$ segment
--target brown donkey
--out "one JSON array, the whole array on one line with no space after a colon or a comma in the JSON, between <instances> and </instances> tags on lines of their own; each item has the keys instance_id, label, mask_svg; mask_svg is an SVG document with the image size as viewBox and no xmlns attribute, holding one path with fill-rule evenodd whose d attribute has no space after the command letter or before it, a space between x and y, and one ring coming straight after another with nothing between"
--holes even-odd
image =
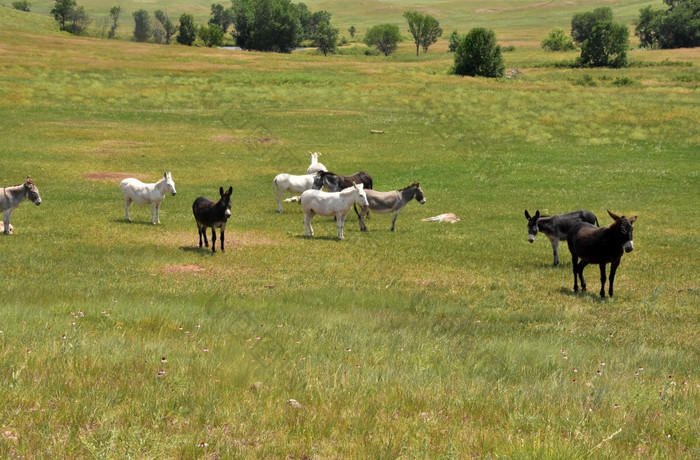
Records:
<instances>
[{"instance_id":1,"label":"brown donkey","mask_svg":"<svg viewBox=\"0 0 700 460\"><path fill-rule=\"evenodd\" d=\"M582 290L586 291L586 285L583 275L584 268L589 264L598 264L600 268L601 287L600 296L605 298L606 264L611 263L609 282L609 296L613 297L613 285L616 271L619 265L624 252L631 252L633 248L633 224L636 220L637 216L630 218L620 217L608 211L609 215L614 219L613 223L607 227L599 228L589 223L583 222L573 225L568 234L567 241L572 257L574 280L574 292L578 291L577 275L580 280Z\"/></svg>"}]
</instances>

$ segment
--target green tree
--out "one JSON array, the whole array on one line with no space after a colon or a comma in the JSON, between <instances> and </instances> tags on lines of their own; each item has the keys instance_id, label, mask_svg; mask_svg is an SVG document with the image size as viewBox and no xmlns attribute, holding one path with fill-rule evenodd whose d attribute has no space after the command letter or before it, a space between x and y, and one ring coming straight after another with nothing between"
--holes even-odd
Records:
<instances>
[{"instance_id":1,"label":"green tree","mask_svg":"<svg viewBox=\"0 0 700 460\"><path fill-rule=\"evenodd\" d=\"M233 3L233 22L235 29L233 36L237 44L243 48L264 51L290 52L301 43L304 36L304 31L299 17L300 9L289 0L238 0Z\"/></svg>"},{"instance_id":2,"label":"green tree","mask_svg":"<svg viewBox=\"0 0 700 460\"><path fill-rule=\"evenodd\" d=\"M113 6L110 10L109 15L112 21L112 25L108 34L108 38L111 39L115 38L116 34L116 31L118 27L118 22L121 10L120 6Z\"/></svg>"},{"instance_id":3,"label":"green tree","mask_svg":"<svg viewBox=\"0 0 700 460\"><path fill-rule=\"evenodd\" d=\"M551 51L567 51L575 49L572 39L566 35L566 31L562 28L555 28L550 31L548 35L541 43L542 50Z\"/></svg>"},{"instance_id":4,"label":"green tree","mask_svg":"<svg viewBox=\"0 0 700 460\"><path fill-rule=\"evenodd\" d=\"M133 35L134 39L138 42L146 42L151 38L152 34L151 22L149 13L144 9L139 9L132 14L135 23Z\"/></svg>"},{"instance_id":5,"label":"green tree","mask_svg":"<svg viewBox=\"0 0 700 460\"><path fill-rule=\"evenodd\" d=\"M220 4L211 4L211 9L210 18L208 22L209 25L215 24L219 26L222 30L224 34L227 34L229 26L233 23L233 8L225 8Z\"/></svg>"},{"instance_id":6,"label":"green tree","mask_svg":"<svg viewBox=\"0 0 700 460\"><path fill-rule=\"evenodd\" d=\"M12 7L17 10L28 12L30 12L30 10L31 4L26 0L22 0L20 1L16 1L12 3Z\"/></svg>"},{"instance_id":7,"label":"green tree","mask_svg":"<svg viewBox=\"0 0 700 460\"><path fill-rule=\"evenodd\" d=\"M153 13L155 17L162 27L164 36L164 42L167 46L171 43L172 37L175 33L177 31L177 27L173 24L168 15L162 10L157 10Z\"/></svg>"},{"instance_id":8,"label":"green tree","mask_svg":"<svg viewBox=\"0 0 700 460\"><path fill-rule=\"evenodd\" d=\"M611 8L606 7L595 8L592 12L581 13L574 15L571 21L571 36L574 42L580 45L588 38L595 24L601 21L612 21L613 15Z\"/></svg>"},{"instance_id":9,"label":"green tree","mask_svg":"<svg viewBox=\"0 0 700 460\"><path fill-rule=\"evenodd\" d=\"M204 43L206 47L220 46L223 44L224 38L224 34L222 28L217 24L211 24L207 26L203 25L199 26L198 35L199 37Z\"/></svg>"},{"instance_id":10,"label":"green tree","mask_svg":"<svg viewBox=\"0 0 700 460\"><path fill-rule=\"evenodd\" d=\"M325 56L330 52L334 52L337 46L339 31L338 29L331 26L330 23L321 23L318 27L314 36L313 37L314 43Z\"/></svg>"},{"instance_id":11,"label":"green tree","mask_svg":"<svg viewBox=\"0 0 700 460\"><path fill-rule=\"evenodd\" d=\"M349 33L351 38L354 38L356 31L356 29L354 25L352 26L350 26L350 28L348 30Z\"/></svg>"},{"instance_id":12,"label":"green tree","mask_svg":"<svg viewBox=\"0 0 700 460\"><path fill-rule=\"evenodd\" d=\"M451 52L455 52L458 45L461 39L461 35L455 30L450 34L448 41L448 50Z\"/></svg>"},{"instance_id":13,"label":"green tree","mask_svg":"<svg viewBox=\"0 0 700 460\"><path fill-rule=\"evenodd\" d=\"M178 35L176 39L178 43L189 46L193 45L196 39L197 35L197 29L194 20L193 16L191 14L183 13L180 17L179 31Z\"/></svg>"},{"instance_id":14,"label":"green tree","mask_svg":"<svg viewBox=\"0 0 700 460\"><path fill-rule=\"evenodd\" d=\"M581 47L581 55L578 62L583 66L602 67L623 67L627 65L627 51L629 44L629 30L626 25L613 22L613 21L606 20L598 22L594 25L589 36L583 43Z\"/></svg>"},{"instance_id":15,"label":"green tree","mask_svg":"<svg viewBox=\"0 0 700 460\"><path fill-rule=\"evenodd\" d=\"M53 8L50 13L55 19L59 24L60 30L66 30L66 24L70 17L77 4L76 0L56 0Z\"/></svg>"},{"instance_id":16,"label":"green tree","mask_svg":"<svg viewBox=\"0 0 700 460\"><path fill-rule=\"evenodd\" d=\"M700 46L700 0L664 0L669 7L666 11L653 9L649 6L640 10L640 15L635 24L635 34L639 37L641 46L652 48L661 48L665 49L685 47L693 47Z\"/></svg>"},{"instance_id":17,"label":"green tree","mask_svg":"<svg viewBox=\"0 0 700 460\"><path fill-rule=\"evenodd\" d=\"M66 30L75 35L82 35L86 30L91 21L91 20L84 7L82 6L78 6L73 8L69 15L68 20L66 24Z\"/></svg>"},{"instance_id":18,"label":"green tree","mask_svg":"<svg viewBox=\"0 0 700 460\"><path fill-rule=\"evenodd\" d=\"M496 41L496 36L493 30L482 28L474 28L461 38L455 51L454 73L458 75L467 76L504 77L505 66L500 46Z\"/></svg>"},{"instance_id":19,"label":"green tree","mask_svg":"<svg viewBox=\"0 0 700 460\"><path fill-rule=\"evenodd\" d=\"M403 38L397 25L391 24L383 24L381 25L374 26L368 30L364 38L364 43L368 46L374 46L386 56L388 56L396 51L399 42L403 41Z\"/></svg>"},{"instance_id":20,"label":"green tree","mask_svg":"<svg viewBox=\"0 0 700 460\"><path fill-rule=\"evenodd\" d=\"M408 10L403 15L408 23L409 31L413 37L416 48L416 53L417 57L421 46L426 53L431 44L435 43L442 34L442 30L437 19L430 15Z\"/></svg>"}]
</instances>

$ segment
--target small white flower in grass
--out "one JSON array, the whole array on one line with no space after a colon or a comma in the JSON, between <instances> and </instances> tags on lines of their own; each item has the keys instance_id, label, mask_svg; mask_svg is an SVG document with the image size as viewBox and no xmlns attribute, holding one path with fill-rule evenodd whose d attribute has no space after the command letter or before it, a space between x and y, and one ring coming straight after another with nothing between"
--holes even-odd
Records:
<instances>
[{"instance_id":1,"label":"small white flower in grass","mask_svg":"<svg viewBox=\"0 0 700 460\"><path fill-rule=\"evenodd\" d=\"M578 372L577 368L573 368L572 371L573 373L577 373Z\"/></svg>"},{"instance_id":2,"label":"small white flower in grass","mask_svg":"<svg viewBox=\"0 0 700 460\"><path fill-rule=\"evenodd\" d=\"M287 402L290 406L296 409L300 409L303 407L299 402L294 399L289 399Z\"/></svg>"},{"instance_id":3,"label":"small white flower in grass","mask_svg":"<svg viewBox=\"0 0 700 460\"><path fill-rule=\"evenodd\" d=\"M643 371L645 369L641 366L639 366L638 369L639 371Z\"/></svg>"},{"instance_id":4,"label":"small white flower in grass","mask_svg":"<svg viewBox=\"0 0 700 460\"><path fill-rule=\"evenodd\" d=\"M158 371L157 376L158 377L163 377L165 374L166 373L165 370L162 369Z\"/></svg>"},{"instance_id":5,"label":"small white flower in grass","mask_svg":"<svg viewBox=\"0 0 700 460\"><path fill-rule=\"evenodd\" d=\"M200 329L201 328L201 324L198 323L196 326L197 329Z\"/></svg>"},{"instance_id":6,"label":"small white flower in grass","mask_svg":"<svg viewBox=\"0 0 700 460\"><path fill-rule=\"evenodd\" d=\"M260 340L262 338L260 336L256 336L255 338L256 340Z\"/></svg>"},{"instance_id":7,"label":"small white flower in grass","mask_svg":"<svg viewBox=\"0 0 700 460\"><path fill-rule=\"evenodd\" d=\"M600 376L602 375L602 371L601 370L597 370L596 373L599 377Z\"/></svg>"},{"instance_id":8,"label":"small white flower in grass","mask_svg":"<svg viewBox=\"0 0 700 460\"><path fill-rule=\"evenodd\" d=\"M283 324L278 324L277 326L278 328L282 328L283 326Z\"/></svg>"},{"instance_id":9,"label":"small white flower in grass","mask_svg":"<svg viewBox=\"0 0 700 460\"><path fill-rule=\"evenodd\" d=\"M568 357L565 353L563 356L563 359L568 359Z\"/></svg>"},{"instance_id":10,"label":"small white flower in grass","mask_svg":"<svg viewBox=\"0 0 700 460\"><path fill-rule=\"evenodd\" d=\"M162 358L161 356L161 361L162 363L166 363L167 361L167 359L164 355Z\"/></svg>"},{"instance_id":11,"label":"small white flower in grass","mask_svg":"<svg viewBox=\"0 0 700 460\"><path fill-rule=\"evenodd\" d=\"M602 366L605 366L607 364L604 362L600 362L601 367Z\"/></svg>"},{"instance_id":12,"label":"small white flower in grass","mask_svg":"<svg viewBox=\"0 0 700 460\"><path fill-rule=\"evenodd\" d=\"M206 441L202 441L199 443L199 447L201 448L208 447L208 443Z\"/></svg>"},{"instance_id":13,"label":"small white flower in grass","mask_svg":"<svg viewBox=\"0 0 700 460\"><path fill-rule=\"evenodd\" d=\"M30 349L26 349L26 353L29 354L31 354L32 350Z\"/></svg>"},{"instance_id":14,"label":"small white flower in grass","mask_svg":"<svg viewBox=\"0 0 700 460\"><path fill-rule=\"evenodd\" d=\"M344 350L347 352L351 352L352 351L350 347L348 347Z\"/></svg>"},{"instance_id":15,"label":"small white flower in grass","mask_svg":"<svg viewBox=\"0 0 700 460\"><path fill-rule=\"evenodd\" d=\"M211 351L210 350L209 348L205 348L204 347L203 352L207 353Z\"/></svg>"},{"instance_id":16,"label":"small white flower in grass","mask_svg":"<svg viewBox=\"0 0 700 460\"><path fill-rule=\"evenodd\" d=\"M616 404L613 405L613 408L616 409L620 408L620 405L616 403Z\"/></svg>"},{"instance_id":17,"label":"small white flower in grass","mask_svg":"<svg viewBox=\"0 0 700 460\"><path fill-rule=\"evenodd\" d=\"M61 338L64 340L66 339L66 334L62 334Z\"/></svg>"},{"instance_id":18,"label":"small white flower in grass","mask_svg":"<svg viewBox=\"0 0 700 460\"><path fill-rule=\"evenodd\" d=\"M671 438L671 434L669 433L664 433L664 436L667 438Z\"/></svg>"},{"instance_id":19,"label":"small white flower in grass","mask_svg":"<svg viewBox=\"0 0 700 460\"><path fill-rule=\"evenodd\" d=\"M403 351L404 349L404 347L403 346L399 346L398 349L399 351Z\"/></svg>"}]
</instances>

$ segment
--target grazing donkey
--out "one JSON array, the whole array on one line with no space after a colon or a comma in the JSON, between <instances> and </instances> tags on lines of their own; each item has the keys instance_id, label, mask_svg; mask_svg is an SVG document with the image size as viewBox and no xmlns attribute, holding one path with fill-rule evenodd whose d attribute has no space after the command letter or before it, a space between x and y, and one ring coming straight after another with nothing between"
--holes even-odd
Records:
<instances>
[{"instance_id":1,"label":"grazing donkey","mask_svg":"<svg viewBox=\"0 0 700 460\"><path fill-rule=\"evenodd\" d=\"M324 171L316 174L313 184L313 189L319 190L325 186L328 192L339 192L347 188L352 187L354 183L363 184L365 190L373 189L373 181L371 176L364 172L359 172L349 176L337 175L331 172Z\"/></svg>"},{"instance_id":2,"label":"grazing donkey","mask_svg":"<svg viewBox=\"0 0 700 460\"><path fill-rule=\"evenodd\" d=\"M323 154L319 152L309 152L311 157L311 161L310 165L307 170L307 174L314 174L323 171L327 171L327 167L318 161L318 157Z\"/></svg>"},{"instance_id":3,"label":"grazing donkey","mask_svg":"<svg viewBox=\"0 0 700 460\"><path fill-rule=\"evenodd\" d=\"M277 204L277 212L282 214L281 199L286 192L301 193L312 188L317 174L294 175L283 173L276 176L273 181Z\"/></svg>"},{"instance_id":4,"label":"grazing donkey","mask_svg":"<svg viewBox=\"0 0 700 460\"><path fill-rule=\"evenodd\" d=\"M368 206L361 209L359 214L355 206L355 211L357 214L361 231L368 231L363 220L363 216L368 215L370 210L380 214L385 213L393 213L391 232L395 231L395 224L399 211L414 199L423 205L426 201L424 194L420 186L419 182L415 182L409 186L402 189L388 192L381 192L370 190L365 191L367 198Z\"/></svg>"},{"instance_id":5,"label":"grazing donkey","mask_svg":"<svg viewBox=\"0 0 700 460\"><path fill-rule=\"evenodd\" d=\"M344 224L347 214L355 202L361 206L368 206L367 198L362 184L353 184L352 186L339 192L326 192L319 190L307 190L301 196L301 203L304 213L305 236L314 236L314 232L311 225L311 221L315 215L328 216L336 216L338 232L338 239L344 239L343 230Z\"/></svg>"},{"instance_id":6,"label":"grazing donkey","mask_svg":"<svg viewBox=\"0 0 700 460\"><path fill-rule=\"evenodd\" d=\"M12 227L10 223L12 213L26 197L39 206L42 201L38 189L31 179L27 176L23 184L0 188L0 209L3 213L3 232L6 236L12 233Z\"/></svg>"},{"instance_id":7,"label":"grazing donkey","mask_svg":"<svg viewBox=\"0 0 700 460\"><path fill-rule=\"evenodd\" d=\"M558 266L559 262L559 257L558 250L559 242L567 239L567 235L573 225L582 222L598 225L598 221L595 215L589 211L585 210L580 210L568 213L551 216L541 216L538 209L533 217L525 209L525 216L528 221L528 232L529 236L528 241L533 244L536 234L540 231L548 237L552 246L554 258L553 266Z\"/></svg>"},{"instance_id":8,"label":"grazing donkey","mask_svg":"<svg viewBox=\"0 0 700 460\"><path fill-rule=\"evenodd\" d=\"M121 182L120 186L125 202L125 212L127 221L131 221L129 210L131 203L133 202L139 205L145 205L150 204L151 210L151 223L155 225L156 223L160 224L159 213L161 204L167 192L174 196L176 195L175 183L170 172L165 172L162 179L155 183L144 183L137 179L133 178L129 178L125 179Z\"/></svg>"},{"instance_id":9,"label":"grazing donkey","mask_svg":"<svg viewBox=\"0 0 700 460\"><path fill-rule=\"evenodd\" d=\"M613 285L616 271L620 263L623 252L630 252L634 249L633 240L633 224L636 220L637 216L630 218L620 217L608 211L614 222L607 227L600 228L586 222L577 223L570 230L567 241L572 258L574 279L574 292L578 292L577 275L580 279L582 291L586 291L586 285L583 275L584 268L589 264L598 264L600 268L601 289L600 294L601 298L605 298L606 264L611 263L609 282L609 296L613 298Z\"/></svg>"},{"instance_id":10,"label":"grazing donkey","mask_svg":"<svg viewBox=\"0 0 700 460\"><path fill-rule=\"evenodd\" d=\"M194 202L192 208L198 229L199 239L199 245L200 249L204 240L204 246L208 248L208 242L205 229L209 226L212 230L212 252L216 252L216 236L215 229L220 228L221 251L225 252L224 244L226 224L231 215L231 202L232 186L225 193L222 187L220 187L220 199L217 203L203 196L198 197Z\"/></svg>"}]
</instances>

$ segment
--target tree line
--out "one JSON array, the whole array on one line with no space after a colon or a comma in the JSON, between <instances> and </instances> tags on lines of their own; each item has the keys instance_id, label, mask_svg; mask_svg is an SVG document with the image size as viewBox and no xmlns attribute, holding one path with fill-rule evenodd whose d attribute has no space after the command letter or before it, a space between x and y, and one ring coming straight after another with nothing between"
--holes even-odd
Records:
<instances>
[{"instance_id":1,"label":"tree line","mask_svg":"<svg viewBox=\"0 0 700 460\"><path fill-rule=\"evenodd\" d=\"M331 13L324 11L311 12L304 3L294 3L290 0L231 0L231 5L212 4L208 23L197 26L192 15L185 13L180 16L177 26L164 10L155 10L153 16L143 8L133 13L134 23L133 40L170 45L174 36L178 43L192 46L198 38L207 46L221 46L227 35L242 49L288 53L305 42L318 48L324 55L335 52L339 41L339 30L331 25ZM551 51L574 50L578 45L582 52L574 64L583 67L621 67L627 65L627 50L629 46L629 31L626 25L614 22L611 7L601 7L589 12L575 14L571 21L571 37L562 28L554 28L541 43L543 49ZM642 47L657 48L697 47L700 43L700 0L662 0L668 9L655 9L650 6L641 9L639 18L635 22L635 33L639 38ZM500 47L492 30L476 28L463 35L454 30L449 38L449 50L455 53L453 72L460 75L503 76L505 68ZM432 15L410 10L403 13L418 56L422 48L425 54L443 33L438 20ZM77 5L77 0L56 0L51 12L61 29L79 35L83 34L91 21L84 8ZM367 30L362 42L387 56L395 52L399 44L404 38L396 24L380 24ZM108 38L115 38L122 7L113 6L101 28ZM31 5L25 0L13 2L15 9L29 11ZM352 25L348 30L352 39L357 31Z\"/></svg>"}]
</instances>

